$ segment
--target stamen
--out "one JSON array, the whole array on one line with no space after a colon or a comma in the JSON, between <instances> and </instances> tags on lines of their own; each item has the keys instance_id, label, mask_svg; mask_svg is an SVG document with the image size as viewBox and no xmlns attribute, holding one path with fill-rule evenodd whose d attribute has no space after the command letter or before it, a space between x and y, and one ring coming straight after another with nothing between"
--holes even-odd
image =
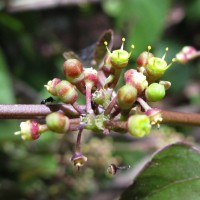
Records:
<instances>
[{"instance_id":1,"label":"stamen","mask_svg":"<svg viewBox=\"0 0 200 200\"><path fill-rule=\"evenodd\" d=\"M133 50L135 47L136 46L132 44L131 47L131 51L129 53L129 58L130 56L131 55Z\"/></svg>"},{"instance_id":2,"label":"stamen","mask_svg":"<svg viewBox=\"0 0 200 200\"><path fill-rule=\"evenodd\" d=\"M147 59L149 59L150 52L151 48L151 46L148 46L148 52Z\"/></svg>"},{"instance_id":3,"label":"stamen","mask_svg":"<svg viewBox=\"0 0 200 200\"><path fill-rule=\"evenodd\" d=\"M125 38L122 38L122 42L121 49L122 51L124 47Z\"/></svg>"},{"instance_id":4,"label":"stamen","mask_svg":"<svg viewBox=\"0 0 200 200\"><path fill-rule=\"evenodd\" d=\"M106 41L104 41L104 45L105 45L107 50L110 55L111 53L111 52L108 48L108 42Z\"/></svg>"},{"instance_id":5,"label":"stamen","mask_svg":"<svg viewBox=\"0 0 200 200\"><path fill-rule=\"evenodd\" d=\"M168 52L169 48L167 47L165 50L165 52L162 58L162 60L164 60L167 52Z\"/></svg>"}]
</instances>

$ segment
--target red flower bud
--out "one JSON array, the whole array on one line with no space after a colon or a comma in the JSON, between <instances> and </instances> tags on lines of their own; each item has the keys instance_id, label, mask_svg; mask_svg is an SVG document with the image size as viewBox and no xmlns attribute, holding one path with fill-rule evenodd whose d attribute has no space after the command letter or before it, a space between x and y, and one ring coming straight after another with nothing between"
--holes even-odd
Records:
<instances>
[{"instance_id":1,"label":"red flower bud","mask_svg":"<svg viewBox=\"0 0 200 200\"><path fill-rule=\"evenodd\" d=\"M69 77L70 78L75 78L79 76L83 71L83 66L81 62L79 60L75 59L68 59L68 60L64 62L63 66L64 70L64 73L67 78Z\"/></svg>"}]
</instances>

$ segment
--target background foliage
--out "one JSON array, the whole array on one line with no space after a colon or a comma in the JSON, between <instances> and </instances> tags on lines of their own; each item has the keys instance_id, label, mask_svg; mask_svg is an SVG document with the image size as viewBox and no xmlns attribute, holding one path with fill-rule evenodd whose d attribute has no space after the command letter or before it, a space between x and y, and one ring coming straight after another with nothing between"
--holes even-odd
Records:
<instances>
[{"instance_id":1,"label":"background foliage","mask_svg":"<svg viewBox=\"0 0 200 200\"><path fill-rule=\"evenodd\" d=\"M67 5L48 8L41 8L39 2L35 10L18 8L17 12L12 12L16 1L10 1L11 4L1 3L0 20L0 82L1 86L0 95L0 103L40 103L42 99L49 96L42 86L54 77L62 77L62 64L64 60L62 53L68 50L73 50L77 52L96 41L104 30L111 28L115 29L115 48L120 45L122 35L127 38L127 50L133 42L136 47L132 58L132 62L140 52L147 49L147 45L152 45L155 55L162 55L166 46L170 49L167 57L170 61L175 54L185 45L191 45L200 50L200 34L199 30L200 14L200 4L198 0L183 1L157 0L152 1L146 0L105 0L94 3ZM45 135L38 141L24 143L12 133L18 129L19 120L0 120L0 199L86 199L111 199L119 195L130 183L147 156L157 149L169 143L186 140L199 143L198 128L180 127L169 128L163 125L160 130L154 130L149 138L138 141L126 135L120 135L114 134L107 138L85 132L83 149L84 153L88 155L90 162L84 170L78 173L73 167L69 160L74 147L75 136L63 136L50 133ZM176 64L167 72L165 79L172 81L172 87L169 91L167 98L157 105L161 108L193 112L200 112L200 86L199 82L200 70L200 61L198 60L184 66ZM123 165L131 165L131 169L120 173L115 178L106 176L107 166L113 162ZM131 68L136 66L130 64Z\"/></svg>"}]
</instances>

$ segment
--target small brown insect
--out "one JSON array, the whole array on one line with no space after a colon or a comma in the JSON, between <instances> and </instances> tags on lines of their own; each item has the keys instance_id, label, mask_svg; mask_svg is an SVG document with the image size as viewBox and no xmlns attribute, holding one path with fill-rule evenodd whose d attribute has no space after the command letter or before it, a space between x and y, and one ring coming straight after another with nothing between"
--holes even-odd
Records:
<instances>
[{"instance_id":1,"label":"small brown insect","mask_svg":"<svg viewBox=\"0 0 200 200\"><path fill-rule=\"evenodd\" d=\"M131 166L130 165L126 166L116 166L115 164L111 164L108 168L107 170L108 174L113 175L115 175L116 174L118 170L126 170L130 168Z\"/></svg>"}]
</instances>

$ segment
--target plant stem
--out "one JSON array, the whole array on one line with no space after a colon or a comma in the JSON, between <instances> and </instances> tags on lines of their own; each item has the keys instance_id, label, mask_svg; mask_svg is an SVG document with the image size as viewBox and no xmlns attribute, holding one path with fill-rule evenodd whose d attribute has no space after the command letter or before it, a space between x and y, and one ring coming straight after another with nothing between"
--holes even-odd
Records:
<instances>
[{"instance_id":1,"label":"plant stem","mask_svg":"<svg viewBox=\"0 0 200 200\"><path fill-rule=\"evenodd\" d=\"M81 152L81 138L83 129L80 129L77 136L76 144L75 148L75 152Z\"/></svg>"},{"instance_id":2,"label":"plant stem","mask_svg":"<svg viewBox=\"0 0 200 200\"><path fill-rule=\"evenodd\" d=\"M151 108L142 98L138 97L137 100L144 110L147 111L148 109L152 109Z\"/></svg>"},{"instance_id":3,"label":"plant stem","mask_svg":"<svg viewBox=\"0 0 200 200\"><path fill-rule=\"evenodd\" d=\"M117 101L117 96L115 96L111 101L105 110L104 114L106 115L110 114Z\"/></svg>"},{"instance_id":4,"label":"plant stem","mask_svg":"<svg viewBox=\"0 0 200 200\"><path fill-rule=\"evenodd\" d=\"M171 111L161 110L163 120L162 123L167 124L178 124L185 125L200 126L200 114L193 113L189 113L177 112ZM112 127L118 128L127 129L127 121L113 120L109 120L105 121L105 126L113 128Z\"/></svg>"},{"instance_id":5,"label":"plant stem","mask_svg":"<svg viewBox=\"0 0 200 200\"><path fill-rule=\"evenodd\" d=\"M200 114L196 113L191 113L177 112L165 110L161 110L163 121L163 123L169 124L167 123L174 124L183 124L187 125L200 126Z\"/></svg>"},{"instance_id":6,"label":"plant stem","mask_svg":"<svg viewBox=\"0 0 200 200\"><path fill-rule=\"evenodd\" d=\"M84 111L77 102L74 102L72 106L73 106L76 111L80 114L84 114L85 112Z\"/></svg>"},{"instance_id":7,"label":"plant stem","mask_svg":"<svg viewBox=\"0 0 200 200\"><path fill-rule=\"evenodd\" d=\"M74 109L72 105L68 104L51 104L47 105L43 104L0 104L0 119L32 119L43 118L47 115L53 112L55 112L57 111L65 113L67 116L72 118L80 116L79 115L79 113ZM81 106L80 105L81 109L85 110L85 106Z\"/></svg>"},{"instance_id":8,"label":"plant stem","mask_svg":"<svg viewBox=\"0 0 200 200\"><path fill-rule=\"evenodd\" d=\"M52 104L48 105L40 104L0 104L0 119L35 119L39 118L39 119L43 118L52 112L59 111L64 113L71 118L77 118L80 116L78 112L74 109L72 105L66 104ZM173 111L161 110L163 120L162 123L169 123L178 124L193 125L200 126L200 114L194 113L175 112ZM111 122L115 124L115 126L120 128L119 123L123 126L123 124L127 122L122 122L114 120L110 121L106 121L106 124L110 124ZM79 119L72 119L74 124L75 123L79 123ZM80 105L81 109L85 110L85 105Z\"/></svg>"},{"instance_id":9,"label":"plant stem","mask_svg":"<svg viewBox=\"0 0 200 200\"><path fill-rule=\"evenodd\" d=\"M93 84L92 83L88 81L88 83L87 81L85 85L86 87L86 111L87 113L91 113L92 115L93 111L92 106L91 107L92 93L91 95Z\"/></svg>"}]
</instances>

